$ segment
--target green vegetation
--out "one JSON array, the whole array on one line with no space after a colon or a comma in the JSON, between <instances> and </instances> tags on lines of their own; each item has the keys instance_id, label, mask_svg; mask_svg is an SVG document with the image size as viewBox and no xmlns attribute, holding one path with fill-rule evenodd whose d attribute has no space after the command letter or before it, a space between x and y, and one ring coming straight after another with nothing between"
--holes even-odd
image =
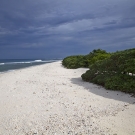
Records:
<instances>
[{"instance_id":1,"label":"green vegetation","mask_svg":"<svg viewBox=\"0 0 135 135\"><path fill-rule=\"evenodd\" d=\"M63 66L74 69L77 68L84 67L88 67L91 69L85 72L87 73L82 74L82 76L81 76L84 81L91 82L96 84L101 85L107 89L115 90L119 90L125 92L131 93L135 93L135 48L133 49L132 49L116 52L111 54L106 52L106 51L100 49L96 50L94 50L87 55L70 56L65 58L64 59L62 62Z\"/></svg>"},{"instance_id":2,"label":"green vegetation","mask_svg":"<svg viewBox=\"0 0 135 135\"><path fill-rule=\"evenodd\" d=\"M134 77L135 71L135 49L131 49L127 50L118 52L112 54L111 57L106 59L102 61L98 61L91 65L89 70L81 76L83 80L97 84L104 86L106 89L119 90L124 92L135 93L135 75Z\"/></svg>"},{"instance_id":3,"label":"green vegetation","mask_svg":"<svg viewBox=\"0 0 135 135\"><path fill-rule=\"evenodd\" d=\"M105 59L110 57L111 54L106 52L106 51L99 49L98 50L94 50L87 55L83 55L71 56L64 58L62 62L63 66L65 66L65 67L70 69L74 69L82 67L88 67L92 64L93 64L97 61Z\"/></svg>"},{"instance_id":4,"label":"green vegetation","mask_svg":"<svg viewBox=\"0 0 135 135\"><path fill-rule=\"evenodd\" d=\"M84 56L82 55L79 55L75 56L70 56L63 59L62 64L64 66L67 68L71 69L75 69L81 67L86 67L85 60L84 61Z\"/></svg>"}]
</instances>

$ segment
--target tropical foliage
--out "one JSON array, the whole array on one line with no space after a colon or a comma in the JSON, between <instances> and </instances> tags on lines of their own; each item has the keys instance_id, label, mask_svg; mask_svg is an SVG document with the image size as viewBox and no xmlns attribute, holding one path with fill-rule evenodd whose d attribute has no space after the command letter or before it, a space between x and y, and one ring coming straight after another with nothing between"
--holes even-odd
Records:
<instances>
[{"instance_id":1,"label":"tropical foliage","mask_svg":"<svg viewBox=\"0 0 135 135\"><path fill-rule=\"evenodd\" d=\"M119 90L126 92L135 92L135 49L130 49L128 50L122 51L111 54L111 57L108 58L101 61L96 61L94 64L90 65L90 70L89 70L81 76L83 80L104 86L106 89Z\"/></svg>"},{"instance_id":2,"label":"tropical foliage","mask_svg":"<svg viewBox=\"0 0 135 135\"><path fill-rule=\"evenodd\" d=\"M78 55L76 56L70 56L63 59L62 64L64 66L67 68L71 69L75 69L81 67L87 67L85 65L84 56L82 55Z\"/></svg>"},{"instance_id":3,"label":"tropical foliage","mask_svg":"<svg viewBox=\"0 0 135 135\"><path fill-rule=\"evenodd\" d=\"M74 69L82 67L88 67L92 64L93 64L97 61L105 59L110 57L111 55L111 54L106 52L106 51L99 49L95 50L94 50L87 55L83 55L71 56L64 58L62 62L63 66L65 66L65 67L70 69Z\"/></svg>"}]
</instances>

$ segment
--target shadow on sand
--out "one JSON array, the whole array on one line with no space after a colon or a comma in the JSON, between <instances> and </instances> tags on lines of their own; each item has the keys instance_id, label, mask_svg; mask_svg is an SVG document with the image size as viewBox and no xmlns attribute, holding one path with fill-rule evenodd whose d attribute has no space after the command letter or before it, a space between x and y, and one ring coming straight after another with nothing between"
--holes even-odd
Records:
<instances>
[{"instance_id":1,"label":"shadow on sand","mask_svg":"<svg viewBox=\"0 0 135 135\"><path fill-rule=\"evenodd\" d=\"M123 93L125 92L115 91L107 90L104 88L98 85L93 84L88 82L84 82L81 78L81 77L77 78L72 78L71 81L72 83L78 85L78 86L82 86L82 87L90 92L99 96L101 96L105 98L116 100L132 104L135 104L135 98L131 97L131 95L129 94Z\"/></svg>"}]
</instances>

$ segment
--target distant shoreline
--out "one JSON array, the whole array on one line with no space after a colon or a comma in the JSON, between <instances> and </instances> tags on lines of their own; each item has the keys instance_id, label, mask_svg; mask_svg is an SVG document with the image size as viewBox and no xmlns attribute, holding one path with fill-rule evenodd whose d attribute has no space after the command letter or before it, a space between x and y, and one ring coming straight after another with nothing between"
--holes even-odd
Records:
<instances>
[{"instance_id":1,"label":"distant shoreline","mask_svg":"<svg viewBox=\"0 0 135 135\"><path fill-rule=\"evenodd\" d=\"M5 59L5 63L3 60L1 64L0 62L0 73L5 72L9 72L14 70L21 69L34 66L40 65L48 63L50 63L55 62L60 60L16 60L12 61L14 60L6 61Z\"/></svg>"}]
</instances>

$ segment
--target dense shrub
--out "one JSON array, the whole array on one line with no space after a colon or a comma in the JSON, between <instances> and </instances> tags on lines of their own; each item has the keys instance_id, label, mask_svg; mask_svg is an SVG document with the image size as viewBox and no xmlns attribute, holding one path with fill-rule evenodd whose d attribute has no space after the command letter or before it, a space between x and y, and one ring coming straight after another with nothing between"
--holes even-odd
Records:
<instances>
[{"instance_id":1,"label":"dense shrub","mask_svg":"<svg viewBox=\"0 0 135 135\"><path fill-rule=\"evenodd\" d=\"M85 65L84 56L82 55L79 55L75 56L70 56L63 59L62 64L64 66L70 69L75 69L81 67L85 67Z\"/></svg>"},{"instance_id":2,"label":"dense shrub","mask_svg":"<svg viewBox=\"0 0 135 135\"><path fill-rule=\"evenodd\" d=\"M111 55L111 54L106 52L105 50L97 49L98 50L94 50L87 55L84 56L86 67L88 67L96 62L100 60L103 60L110 57Z\"/></svg>"},{"instance_id":3,"label":"dense shrub","mask_svg":"<svg viewBox=\"0 0 135 135\"><path fill-rule=\"evenodd\" d=\"M94 50L87 55L83 55L71 56L64 58L62 62L63 66L68 67L66 68L74 69L82 67L89 67L89 66L97 61L105 59L110 57L111 54L110 54L103 50L99 49L95 50Z\"/></svg>"},{"instance_id":4,"label":"dense shrub","mask_svg":"<svg viewBox=\"0 0 135 135\"><path fill-rule=\"evenodd\" d=\"M82 75L82 79L86 81L93 82L93 83L101 85L105 87L106 89L119 90L126 92L135 92L135 76L133 76L135 73L135 49L131 49L127 50L118 52L112 54L110 58L105 59L101 61L98 61L91 65L90 66L90 70L86 72L86 73ZM128 74L131 73L130 75Z\"/></svg>"},{"instance_id":5,"label":"dense shrub","mask_svg":"<svg viewBox=\"0 0 135 135\"><path fill-rule=\"evenodd\" d=\"M121 75L116 75L111 77L107 79L106 78L105 88L109 89L118 90L125 92L132 93L130 92L135 92L135 77L134 76L130 76L126 74L119 74Z\"/></svg>"}]
</instances>

